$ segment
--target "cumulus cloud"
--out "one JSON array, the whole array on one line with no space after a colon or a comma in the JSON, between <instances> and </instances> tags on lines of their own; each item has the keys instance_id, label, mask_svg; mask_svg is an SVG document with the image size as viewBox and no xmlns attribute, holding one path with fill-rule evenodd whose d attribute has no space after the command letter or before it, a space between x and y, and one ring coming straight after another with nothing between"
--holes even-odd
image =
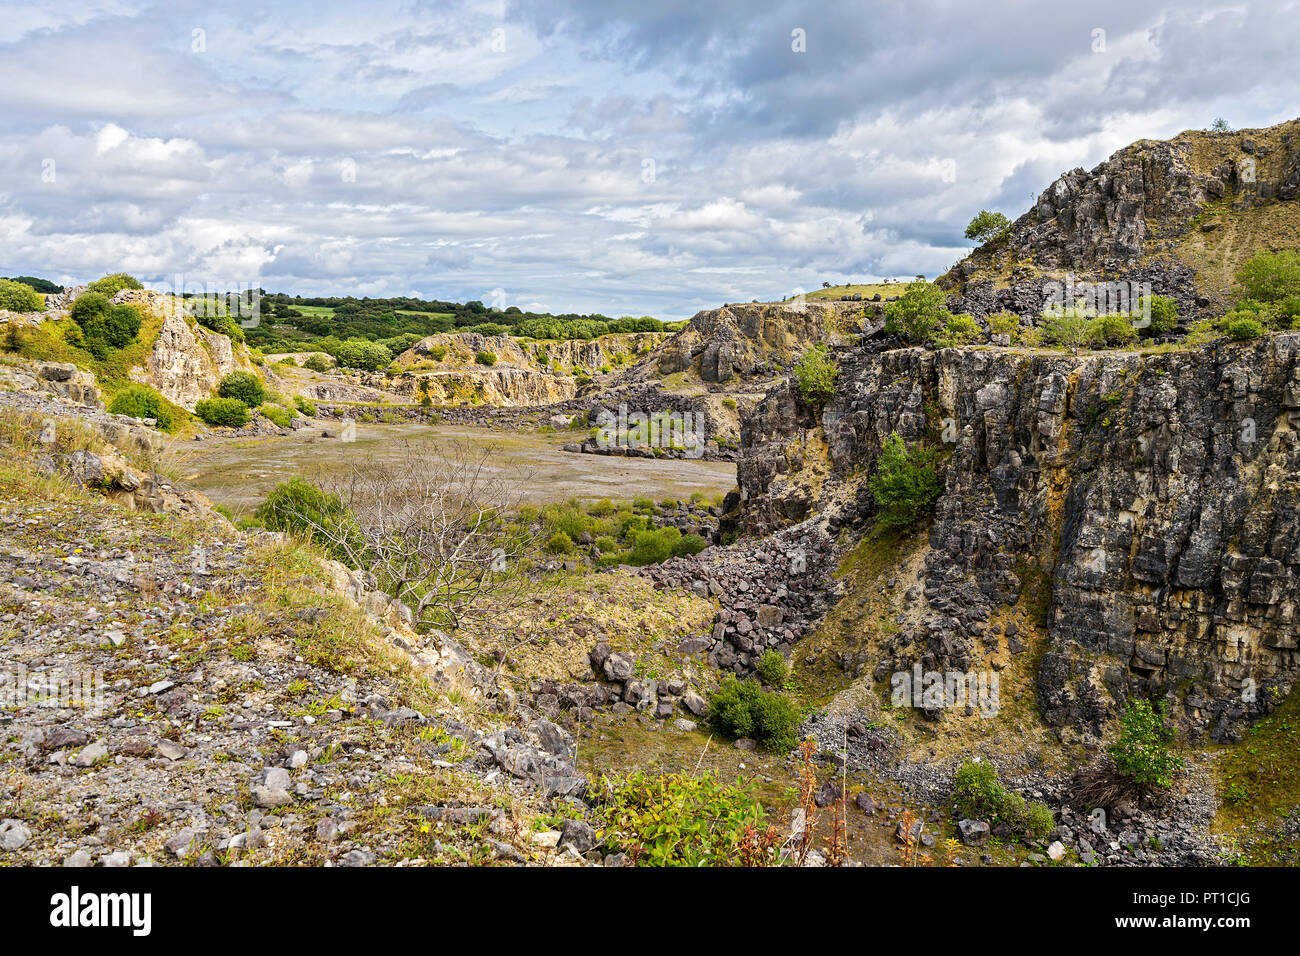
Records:
<instances>
[{"instance_id":1,"label":"cumulus cloud","mask_svg":"<svg viewBox=\"0 0 1300 956\"><path fill-rule=\"evenodd\" d=\"M1272 124L1295 113L1291 75L1297 52L1297 10L1293 0L1138 4L1113 0L1077 7L1046 2L797 2L577 0L390 0L280 4L71 0L57 4L0 6L0 270L78 282L122 267L158 283L182 274L206 283L249 283L302 294L405 294L504 301L525 308L681 317L718 302L778 297L830 281L939 273L964 254L963 225L982 207L1018 216L1060 171L1094 164L1138 137L1165 137L1223 116L1238 127Z\"/></svg>"}]
</instances>

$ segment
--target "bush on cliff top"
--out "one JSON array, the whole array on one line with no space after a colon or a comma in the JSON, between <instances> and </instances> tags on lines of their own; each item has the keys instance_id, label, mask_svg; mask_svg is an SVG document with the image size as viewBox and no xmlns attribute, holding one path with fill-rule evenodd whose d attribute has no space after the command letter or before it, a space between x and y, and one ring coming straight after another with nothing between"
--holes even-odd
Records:
<instances>
[{"instance_id":1,"label":"bush on cliff top","mask_svg":"<svg viewBox=\"0 0 1300 956\"><path fill-rule=\"evenodd\" d=\"M6 310L19 313L37 312L44 311L45 306L43 297L28 285L7 279L0 279L0 310Z\"/></svg>"},{"instance_id":2,"label":"bush on cliff top","mask_svg":"<svg viewBox=\"0 0 1300 956\"><path fill-rule=\"evenodd\" d=\"M132 276L124 272L107 275L88 284L87 291L100 294L109 297L124 289L139 290L143 288L142 284Z\"/></svg>"},{"instance_id":3,"label":"bush on cliff top","mask_svg":"<svg viewBox=\"0 0 1300 956\"><path fill-rule=\"evenodd\" d=\"M952 315L946 307L946 294L935 285L923 281L910 283L899 299L886 305L884 330L886 334L898 335L910 344L917 345L930 341Z\"/></svg>"}]
</instances>

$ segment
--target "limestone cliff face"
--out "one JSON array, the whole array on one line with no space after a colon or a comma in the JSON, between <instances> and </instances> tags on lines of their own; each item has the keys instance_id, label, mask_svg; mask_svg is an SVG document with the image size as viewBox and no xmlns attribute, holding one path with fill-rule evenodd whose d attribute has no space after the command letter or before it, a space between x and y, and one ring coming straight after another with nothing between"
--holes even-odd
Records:
<instances>
[{"instance_id":1,"label":"limestone cliff face","mask_svg":"<svg viewBox=\"0 0 1300 956\"><path fill-rule=\"evenodd\" d=\"M471 369L421 373L396 380L393 387L401 394L419 396L421 382L433 405L479 404L498 407L546 405L567 400L576 394L576 383L572 376L553 374L532 369L498 366Z\"/></svg>"},{"instance_id":2,"label":"limestone cliff face","mask_svg":"<svg viewBox=\"0 0 1300 956\"><path fill-rule=\"evenodd\" d=\"M929 529L923 585L907 592L912 623L894 637L879 673L915 663L939 670L977 668L989 645L1011 639L990 629L990 614L1043 591L1047 647L1038 674L1039 707L1048 722L1096 732L1119 702L1135 695L1167 695L1186 731L1231 740L1245 721L1271 708L1275 689L1288 692L1299 670L1297 611L1300 583L1300 334L1286 332L1253 342L1147 356L1120 352L1076 356L997 349L842 353L839 394L819 413L803 407L784 385L774 390L744 423L738 474L749 527L765 532L823 511L833 532L848 526L850 541L870 527L876 509L866 484L883 441L891 432L944 449L943 488Z\"/></svg>"},{"instance_id":3,"label":"limestone cliff face","mask_svg":"<svg viewBox=\"0 0 1300 956\"><path fill-rule=\"evenodd\" d=\"M481 352L489 352L496 356L497 364L529 369L546 369L567 373L583 370L588 372L623 364L652 348L664 337L663 333L614 333L590 340L544 341L521 340L507 336L483 336L476 333L443 333L426 337L396 359L398 367L445 371L455 369L477 371L476 355Z\"/></svg>"},{"instance_id":4,"label":"limestone cliff face","mask_svg":"<svg viewBox=\"0 0 1300 956\"><path fill-rule=\"evenodd\" d=\"M573 398L577 393L576 374L596 374L602 369L622 366L651 349L664 336L659 333L616 333L585 341L522 341L505 335L487 337L474 333L448 333L429 336L398 357L395 363L404 372L381 386L414 399L426 392L434 405L480 404L503 407L547 405ZM482 352L491 353L496 359L493 365L480 365L475 357Z\"/></svg>"}]
</instances>

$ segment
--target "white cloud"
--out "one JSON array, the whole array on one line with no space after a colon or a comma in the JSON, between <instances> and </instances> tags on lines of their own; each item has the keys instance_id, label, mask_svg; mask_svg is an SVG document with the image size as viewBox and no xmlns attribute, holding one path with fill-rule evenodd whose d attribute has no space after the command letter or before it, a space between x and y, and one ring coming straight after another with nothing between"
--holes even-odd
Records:
<instances>
[{"instance_id":1,"label":"white cloud","mask_svg":"<svg viewBox=\"0 0 1300 956\"><path fill-rule=\"evenodd\" d=\"M805 6L785 0L759 12L741 1L669 3L660 16L629 0L512 4L476 2L348 4L135 5L107 0L48 8L0 6L0 232L10 272L82 280L123 268L147 276L191 275L305 293L418 294L442 298L483 298L497 288L531 308L679 317L716 302L776 297L828 281L939 272L961 256L963 224L981 207L1017 215L1061 170L1095 163L1134 139L1205 126L1220 112L1238 127L1287 119L1295 33L1287 10L1272 2L1142 6L1106 0L1086 11L1029 3L882 8L867 17L856 3ZM807 23L810 54L788 52L789 22ZM1097 25L1108 30L1103 54L1089 47ZM192 48L193 30L203 29L203 50Z\"/></svg>"}]
</instances>

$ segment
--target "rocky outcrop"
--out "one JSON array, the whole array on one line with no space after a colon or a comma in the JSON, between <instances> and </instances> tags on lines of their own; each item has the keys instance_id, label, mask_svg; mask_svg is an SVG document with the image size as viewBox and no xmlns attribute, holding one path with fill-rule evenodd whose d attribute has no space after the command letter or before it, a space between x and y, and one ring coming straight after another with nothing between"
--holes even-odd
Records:
<instances>
[{"instance_id":1,"label":"rocky outcrop","mask_svg":"<svg viewBox=\"0 0 1300 956\"><path fill-rule=\"evenodd\" d=\"M583 370L590 372L621 365L638 356L649 352L665 338L665 333L646 332L642 333L614 333L590 340L544 341L530 343L526 346L533 360L552 368L573 372Z\"/></svg>"},{"instance_id":2,"label":"rocky outcrop","mask_svg":"<svg viewBox=\"0 0 1300 956\"><path fill-rule=\"evenodd\" d=\"M1045 297L1042 286L1069 273L1082 281L1151 281L1154 292L1178 297L1184 318L1221 305L1235 269L1250 253L1269 243L1275 229L1278 241L1294 243L1293 214L1280 207L1300 197L1300 119L1266 129L1224 133L1189 131L1169 141L1142 140L1120 150L1090 171L1077 168L1061 175L1005 233L979 247L938 281L953 291L950 307L980 316L1005 308L1023 315L1038 315ZM1231 235L1240 221L1248 234L1235 241Z\"/></svg>"},{"instance_id":3,"label":"rocky outcrop","mask_svg":"<svg viewBox=\"0 0 1300 956\"><path fill-rule=\"evenodd\" d=\"M1247 344L1220 343L1204 350L1150 355L1115 353L1085 356L988 350L842 352L839 393L820 413L801 408L785 387L775 388L744 424L738 473L747 526L763 532L823 512L831 527L870 528L876 507L866 483L884 439L893 431L909 442L927 441L944 451L943 486L929 530L923 583L906 595L910 624L893 637L881 674L920 662L928 669L966 671L990 648L1019 643L1015 634L988 626L993 611L1033 598L1044 602L1047 649L1039 671L1039 706L1049 722L1096 733L1118 703L1134 696L1167 696L1186 731L1228 740L1293 684L1298 670L1296 614L1300 575L1300 334L1288 332Z\"/></svg>"},{"instance_id":4,"label":"rocky outcrop","mask_svg":"<svg viewBox=\"0 0 1300 956\"><path fill-rule=\"evenodd\" d=\"M192 412L197 402L211 396L223 376L238 368L230 340L227 336L211 332L198 326L192 326L180 312L168 310L145 366L131 370L133 380L152 386L172 402Z\"/></svg>"},{"instance_id":5,"label":"rocky outcrop","mask_svg":"<svg viewBox=\"0 0 1300 956\"><path fill-rule=\"evenodd\" d=\"M644 381L682 372L692 373L704 382L724 384L732 381L775 376L808 344L824 341L841 331L851 331L859 307L834 302L738 304L701 312L692 318L688 326L663 343L628 373L632 379Z\"/></svg>"},{"instance_id":6,"label":"rocky outcrop","mask_svg":"<svg viewBox=\"0 0 1300 956\"><path fill-rule=\"evenodd\" d=\"M25 365L0 366L0 381L12 388L34 392L42 392L81 405L103 407L94 375L70 363L36 362Z\"/></svg>"}]
</instances>

